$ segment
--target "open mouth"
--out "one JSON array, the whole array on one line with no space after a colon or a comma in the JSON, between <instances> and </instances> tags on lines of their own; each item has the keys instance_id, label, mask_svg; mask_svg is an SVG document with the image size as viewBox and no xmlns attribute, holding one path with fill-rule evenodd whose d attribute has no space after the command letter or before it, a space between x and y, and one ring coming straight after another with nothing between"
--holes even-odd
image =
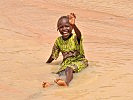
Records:
<instances>
[{"instance_id":1,"label":"open mouth","mask_svg":"<svg viewBox=\"0 0 133 100\"><path fill-rule=\"evenodd\" d=\"M63 36L68 36L70 34L67 32L63 32Z\"/></svg>"}]
</instances>

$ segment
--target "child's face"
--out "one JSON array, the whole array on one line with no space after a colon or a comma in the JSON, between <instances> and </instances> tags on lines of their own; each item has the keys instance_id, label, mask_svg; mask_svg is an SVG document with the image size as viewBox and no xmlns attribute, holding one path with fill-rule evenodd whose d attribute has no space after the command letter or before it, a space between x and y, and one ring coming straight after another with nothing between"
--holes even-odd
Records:
<instances>
[{"instance_id":1,"label":"child's face","mask_svg":"<svg viewBox=\"0 0 133 100\"><path fill-rule=\"evenodd\" d=\"M59 23L58 25L58 29L61 35L62 35L64 39L67 39L70 35L72 31L72 26L70 24L68 19L67 18L63 18Z\"/></svg>"}]
</instances>

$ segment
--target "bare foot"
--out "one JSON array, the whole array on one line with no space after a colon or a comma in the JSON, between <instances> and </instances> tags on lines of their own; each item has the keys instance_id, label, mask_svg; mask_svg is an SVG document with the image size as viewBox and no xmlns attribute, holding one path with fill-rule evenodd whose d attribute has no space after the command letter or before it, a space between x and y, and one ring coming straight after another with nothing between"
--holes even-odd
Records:
<instances>
[{"instance_id":1,"label":"bare foot","mask_svg":"<svg viewBox=\"0 0 133 100\"><path fill-rule=\"evenodd\" d=\"M50 87L48 86L54 85L49 83L50 82L43 82L42 86L44 87L42 88Z\"/></svg>"},{"instance_id":2,"label":"bare foot","mask_svg":"<svg viewBox=\"0 0 133 100\"><path fill-rule=\"evenodd\" d=\"M60 86L68 86L64 80L60 79L57 79L53 81L56 83Z\"/></svg>"}]
</instances>

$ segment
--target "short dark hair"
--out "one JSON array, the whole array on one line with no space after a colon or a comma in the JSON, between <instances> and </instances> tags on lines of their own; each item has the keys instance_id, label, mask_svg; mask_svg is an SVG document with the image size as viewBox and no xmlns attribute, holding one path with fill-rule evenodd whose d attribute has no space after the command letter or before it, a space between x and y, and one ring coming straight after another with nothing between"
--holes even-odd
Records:
<instances>
[{"instance_id":1,"label":"short dark hair","mask_svg":"<svg viewBox=\"0 0 133 100\"><path fill-rule=\"evenodd\" d=\"M57 29L59 25L59 24L62 19L69 19L69 17L67 16L61 16L58 20L57 25Z\"/></svg>"}]
</instances>

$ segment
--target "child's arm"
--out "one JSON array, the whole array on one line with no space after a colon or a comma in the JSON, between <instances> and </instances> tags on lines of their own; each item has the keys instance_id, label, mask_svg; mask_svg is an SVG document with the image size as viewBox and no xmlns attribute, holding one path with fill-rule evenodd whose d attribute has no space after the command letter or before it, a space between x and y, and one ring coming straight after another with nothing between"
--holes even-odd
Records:
<instances>
[{"instance_id":1,"label":"child's arm","mask_svg":"<svg viewBox=\"0 0 133 100\"><path fill-rule=\"evenodd\" d=\"M77 26L76 26L74 23L73 28L77 36L78 42L80 41L81 37L81 33Z\"/></svg>"},{"instance_id":2,"label":"child's arm","mask_svg":"<svg viewBox=\"0 0 133 100\"><path fill-rule=\"evenodd\" d=\"M75 21L76 17L74 13L70 13L70 15L68 15L69 19L69 22L72 26L77 36L78 42L80 41L81 37L81 33L77 26L76 27Z\"/></svg>"},{"instance_id":3,"label":"child's arm","mask_svg":"<svg viewBox=\"0 0 133 100\"><path fill-rule=\"evenodd\" d=\"M55 59L52 58L52 54L47 61L46 63L50 63Z\"/></svg>"},{"instance_id":4,"label":"child's arm","mask_svg":"<svg viewBox=\"0 0 133 100\"><path fill-rule=\"evenodd\" d=\"M60 50L57 44L57 43L56 41L52 49L52 52L49 58L46 62L46 63L50 63L54 60L56 60L59 56Z\"/></svg>"}]
</instances>

